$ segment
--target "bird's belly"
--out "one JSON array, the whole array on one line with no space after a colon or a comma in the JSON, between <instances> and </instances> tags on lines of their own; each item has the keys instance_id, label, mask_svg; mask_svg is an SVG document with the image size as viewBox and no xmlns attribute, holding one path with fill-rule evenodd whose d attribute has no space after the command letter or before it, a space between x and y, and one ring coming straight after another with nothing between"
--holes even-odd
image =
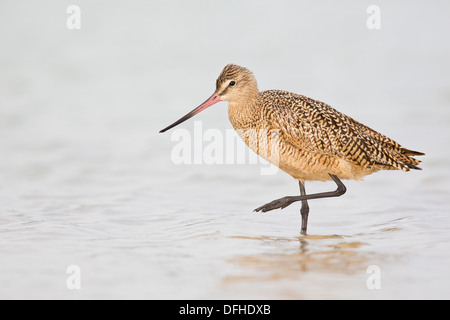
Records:
<instances>
[{"instance_id":1,"label":"bird's belly","mask_svg":"<svg viewBox=\"0 0 450 320\"><path fill-rule=\"evenodd\" d=\"M330 173L342 179L347 179L362 180L363 177L379 170L372 168L363 168L352 163L344 158L332 155L325 154L294 148L294 151L280 152L280 155L278 167L296 179L304 181L309 180L324 181L331 180Z\"/></svg>"},{"instance_id":2,"label":"bird's belly","mask_svg":"<svg viewBox=\"0 0 450 320\"><path fill-rule=\"evenodd\" d=\"M280 156L279 168L289 174L296 179L304 181L309 180L324 181L332 179L328 174L333 174L342 179L350 179L354 177L351 172L351 168L348 164L333 157L313 154L308 154L300 157L291 158L291 157Z\"/></svg>"},{"instance_id":3,"label":"bird's belly","mask_svg":"<svg viewBox=\"0 0 450 320\"><path fill-rule=\"evenodd\" d=\"M242 131L236 130L248 147L263 158L281 169L296 179L304 181L309 180L313 180L322 181L331 180L330 174L336 175L341 179L350 179L361 180L364 176L372 173L376 171L362 168L353 164L345 159L335 156L306 150L302 150L278 139L279 136L271 134L269 130L255 130L253 134L249 134L249 130Z\"/></svg>"},{"instance_id":4,"label":"bird's belly","mask_svg":"<svg viewBox=\"0 0 450 320\"><path fill-rule=\"evenodd\" d=\"M331 179L329 175L331 173L343 179L351 178L351 167L345 162L335 157L303 150L296 149L292 151L282 152L280 154L279 168L289 174L296 179L305 181L310 180L326 181Z\"/></svg>"}]
</instances>

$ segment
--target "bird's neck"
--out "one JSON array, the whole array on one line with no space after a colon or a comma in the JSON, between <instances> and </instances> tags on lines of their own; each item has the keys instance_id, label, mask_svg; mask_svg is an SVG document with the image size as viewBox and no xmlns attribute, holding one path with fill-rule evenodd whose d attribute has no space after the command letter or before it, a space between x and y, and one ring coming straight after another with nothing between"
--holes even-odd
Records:
<instances>
[{"instance_id":1,"label":"bird's neck","mask_svg":"<svg viewBox=\"0 0 450 320\"><path fill-rule=\"evenodd\" d=\"M236 129L249 129L253 127L253 126L259 118L260 112L260 104L261 96L259 91L255 91L246 95L245 99L240 100L230 101L228 105L228 111L229 119L235 130Z\"/></svg>"}]
</instances>

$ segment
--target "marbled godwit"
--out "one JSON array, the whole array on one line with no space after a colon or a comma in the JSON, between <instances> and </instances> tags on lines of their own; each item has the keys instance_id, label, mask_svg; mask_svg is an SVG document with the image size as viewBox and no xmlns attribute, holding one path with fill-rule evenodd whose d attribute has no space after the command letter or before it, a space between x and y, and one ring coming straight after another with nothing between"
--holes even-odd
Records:
<instances>
[{"instance_id":1,"label":"marbled godwit","mask_svg":"<svg viewBox=\"0 0 450 320\"><path fill-rule=\"evenodd\" d=\"M301 201L301 212L302 220L301 233L306 235L309 209L307 200L313 199L340 196L346 192L346 188L340 179L351 179L360 180L365 176L380 170L400 170L421 169L417 166L421 161L411 157L425 154L401 147L397 142L356 121L322 102L301 95L279 90L269 90L260 92L252 72L241 66L230 64L223 69L216 82L216 89L213 95L198 107L171 125L159 132L163 132L181 123L219 101L229 101L228 110L230 122L239 135L251 149L299 181L301 195L283 197L259 207L254 210L264 212L288 206L294 202ZM250 130L259 130L271 135L275 132L278 148L276 162L267 150L260 150L257 143L252 143L246 133ZM306 180L333 180L338 188L334 191L306 195L305 184Z\"/></svg>"}]
</instances>

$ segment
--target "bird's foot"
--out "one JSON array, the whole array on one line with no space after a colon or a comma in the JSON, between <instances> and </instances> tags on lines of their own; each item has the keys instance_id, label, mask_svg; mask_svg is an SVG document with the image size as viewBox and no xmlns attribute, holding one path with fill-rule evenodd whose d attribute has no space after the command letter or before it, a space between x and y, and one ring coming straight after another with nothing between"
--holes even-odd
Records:
<instances>
[{"instance_id":1,"label":"bird's foot","mask_svg":"<svg viewBox=\"0 0 450 320\"><path fill-rule=\"evenodd\" d=\"M287 196L273 201L257 208L253 211L259 212L260 211L265 212L280 208L282 209L288 206L294 202L298 201L299 200L292 196Z\"/></svg>"}]
</instances>

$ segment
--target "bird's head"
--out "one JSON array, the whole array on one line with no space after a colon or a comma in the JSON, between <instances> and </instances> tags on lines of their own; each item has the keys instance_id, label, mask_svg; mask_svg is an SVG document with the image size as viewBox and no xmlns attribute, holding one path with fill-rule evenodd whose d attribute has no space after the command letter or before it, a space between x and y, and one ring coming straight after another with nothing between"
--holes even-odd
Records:
<instances>
[{"instance_id":1,"label":"bird's head","mask_svg":"<svg viewBox=\"0 0 450 320\"><path fill-rule=\"evenodd\" d=\"M234 102L244 100L253 94L258 91L257 84L252 72L246 68L238 65L232 64L228 64L223 70L216 81L216 89L215 93L224 101Z\"/></svg>"},{"instance_id":2,"label":"bird's head","mask_svg":"<svg viewBox=\"0 0 450 320\"><path fill-rule=\"evenodd\" d=\"M221 101L226 101L233 103L245 102L245 101L253 98L258 92L257 83L251 71L246 68L233 64L229 64L223 69L216 82L216 91L208 99L199 106L169 126L161 130L160 133L164 132L185 121L212 105Z\"/></svg>"}]
</instances>

